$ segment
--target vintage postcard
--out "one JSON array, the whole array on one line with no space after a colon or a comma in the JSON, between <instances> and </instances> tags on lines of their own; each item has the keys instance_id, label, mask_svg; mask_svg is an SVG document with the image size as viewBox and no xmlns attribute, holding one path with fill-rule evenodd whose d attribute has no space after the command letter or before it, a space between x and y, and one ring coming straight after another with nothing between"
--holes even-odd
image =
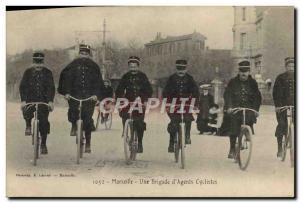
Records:
<instances>
[{"instance_id":1,"label":"vintage postcard","mask_svg":"<svg viewBox=\"0 0 300 203\"><path fill-rule=\"evenodd\" d=\"M260 197L295 197L295 128L294 119L295 83L295 8L291 6L229 6L225 7L173 6L102 6L96 7L15 8L7 6L6 15L6 102L6 141L6 196L11 197L158 197L166 198L177 197L215 198Z\"/></svg>"}]
</instances>

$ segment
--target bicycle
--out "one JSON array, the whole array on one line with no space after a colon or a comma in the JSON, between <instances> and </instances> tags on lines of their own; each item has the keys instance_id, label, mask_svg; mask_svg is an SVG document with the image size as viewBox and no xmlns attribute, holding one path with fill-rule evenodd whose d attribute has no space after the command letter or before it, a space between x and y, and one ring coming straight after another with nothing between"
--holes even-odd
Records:
<instances>
[{"instance_id":1,"label":"bicycle","mask_svg":"<svg viewBox=\"0 0 300 203\"><path fill-rule=\"evenodd\" d=\"M175 162L178 163L179 161L179 152L181 156L180 162L181 160L181 168L184 169L186 164L185 155L185 150L186 146L185 139L183 137L183 132L185 132L184 123L184 111L181 111L180 114L181 114L180 116L181 120L180 121L178 130L175 137L174 138L174 150ZM171 105L170 108L175 107L181 107L182 109L182 105ZM189 105L184 105L184 107L193 107L195 106Z\"/></svg>"},{"instance_id":2,"label":"bicycle","mask_svg":"<svg viewBox=\"0 0 300 203\"><path fill-rule=\"evenodd\" d=\"M25 111L30 108L30 107L35 106L34 118L32 128L32 136L33 154L33 165L36 166L37 164L37 160L39 157L40 142L41 140L39 130L39 124L38 113L38 109L39 105L45 105L49 107L50 107L50 105L46 103L42 102L28 102L30 103L26 103L25 107Z\"/></svg>"},{"instance_id":3,"label":"bicycle","mask_svg":"<svg viewBox=\"0 0 300 203\"><path fill-rule=\"evenodd\" d=\"M282 161L285 161L287 149L290 149L290 155L291 167L294 167L294 123L293 119L294 111L293 113L294 107L295 106L285 106L281 107L275 108L279 110L279 112L286 111L287 119L288 124L287 133L283 136L282 145L283 152L281 158Z\"/></svg>"},{"instance_id":4,"label":"bicycle","mask_svg":"<svg viewBox=\"0 0 300 203\"><path fill-rule=\"evenodd\" d=\"M252 138L252 130L250 126L246 124L246 111L251 111L257 114L259 113L255 110L248 108L237 107L232 109L232 113L235 114L238 112L242 111L243 113L243 122L241 126L241 129L240 134L236 143L235 150L236 148L235 161L238 163L241 170L246 170L250 162L252 151L252 145L253 147Z\"/></svg>"},{"instance_id":5,"label":"bicycle","mask_svg":"<svg viewBox=\"0 0 300 203\"><path fill-rule=\"evenodd\" d=\"M135 121L136 121L132 116L133 111L130 111L129 113L129 117L125 122L122 135L123 139L124 147L125 160L127 164L130 164L131 162L136 160L136 156L138 148L138 143L137 130L134 125ZM137 103L131 102L129 102L129 106L131 104L135 104ZM145 106L143 103L142 106Z\"/></svg>"},{"instance_id":6,"label":"bicycle","mask_svg":"<svg viewBox=\"0 0 300 203\"><path fill-rule=\"evenodd\" d=\"M93 97L91 97L84 99L78 99L74 97L70 96L70 98L74 100L79 102L79 108L78 106L79 114L79 118L76 123L77 127L76 138L77 151L76 156L76 163L79 164L80 164L80 158L83 158L83 153L85 145L84 139L85 140L83 133L83 121L81 116L82 108L82 104L85 100L86 101L92 100Z\"/></svg>"},{"instance_id":7,"label":"bicycle","mask_svg":"<svg viewBox=\"0 0 300 203\"><path fill-rule=\"evenodd\" d=\"M97 106L96 105L97 116L95 120L96 120L95 126L95 130L97 130L99 126L99 123L104 123L105 127L106 130L110 130L112 125L112 115L113 117L111 110L109 113L105 113L101 112L100 108ZM106 110L108 110L107 108Z\"/></svg>"}]
</instances>

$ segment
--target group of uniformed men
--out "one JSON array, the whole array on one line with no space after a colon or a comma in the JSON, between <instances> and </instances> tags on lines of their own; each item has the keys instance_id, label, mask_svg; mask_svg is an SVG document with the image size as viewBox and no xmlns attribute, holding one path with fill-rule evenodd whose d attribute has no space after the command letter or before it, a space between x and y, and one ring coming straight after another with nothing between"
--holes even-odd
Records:
<instances>
[{"instance_id":1,"label":"group of uniformed men","mask_svg":"<svg viewBox=\"0 0 300 203\"><path fill-rule=\"evenodd\" d=\"M92 96L92 100L83 102L82 110L83 128L85 133L86 143L86 153L91 153L91 134L94 129L93 121L92 117L96 102L101 101L105 98L114 96L108 79L103 81L99 66L91 59L91 48L87 45L80 45L79 52L79 57L72 61L61 73L59 81L58 93L63 94L69 105L68 118L72 125L71 130L71 136L75 136L78 129L76 123L79 117L78 102L73 100L72 97L84 99ZM25 135L31 135L31 122L35 109L35 107L25 108L27 102L43 102L48 103L50 107L41 106L38 113L39 123L39 129L41 137L41 154L47 154L48 152L46 144L47 136L50 132L50 125L48 119L49 111L54 110L53 101L55 93L55 88L52 73L44 64L44 54L36 51L33 55L33 65L25 71L20 86L21 106L26 124ZM230 80L224 92L224 111L230 115L230 150L227 158L233 158L235 154L235 144L242 122L242 114L232 115L232 109L238 107L244 107L253 109L259 111L261 103L261 94L258 88L257 82L250 76L250 62L246 60L239 63L239 70L238 75ZM128 60L129 71L123 75L116 89L115 94L115 98L125 98L132 102L137 98L141 98L142 102L146 102L151 97L153 92L152 87L146 74L139 70L140 60L137 56L131 56ZM172 99L189 98L186 104L191 105L192 98L196 100L196 107L199 102L199 90L197 84L191 75L187 73L187 60L177 60L175 64L176 70L169 78L166 85L163 90L163 96L170 103ZM273 90L273 95L275 107L279 107L287 105L294 105L294 58L288 57L285 61L286 71L277 77ZM168 152L174 152L174 138L181 122L181 118L180 113L176 112L168 113L170 121L167 127L170 136ZM287 130L287 118L285 112L276 112L278 124L275 135L278 141L278 149L277 156L280 156L282 152L282 138ZM145 110L143 113L133 112L138 139L138 153L143 153L143 136L146 129L146 123L144 122ZM185 144L191 144L190 132L191 128L191 124L194 119L191 113L184 113L185 133ZM253 125L256 121L258 115L249 111L246 115L246 124L250 125L253 131ZM123 127L125 122L129 117L128 106L120 111Z\"/></svg>"}]
</instances>

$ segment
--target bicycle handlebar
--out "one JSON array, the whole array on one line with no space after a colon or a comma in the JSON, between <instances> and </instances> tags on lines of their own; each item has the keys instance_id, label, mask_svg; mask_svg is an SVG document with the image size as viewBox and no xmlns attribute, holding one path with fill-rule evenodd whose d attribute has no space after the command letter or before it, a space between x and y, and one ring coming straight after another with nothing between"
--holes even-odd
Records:
<instances>
[{"instance_id":1,"label":"bicycle handlebar","mask_svg":"<svg viewBox=\"0 0 300 203\"><path fill-rule=\"evenodd\" d=\"M78 102L91 100L93 96L83 99L78 99L72 96L69 96L70 98L76 101L78 101Z\"/></svg>"},{"instance_id":2,"label":"bicycle handlebar","mask_svg":"<svg viewBox=\"0 0 300 203\"><path fill-rule=\"evenodd\" d=\"M251 111L255 113L259 114L259 112L253 109L249 108L237 107L238 108L233 108L232 110L233 114L235 114L240 111L245 111L243 110L247 111L245 110Z\"/></svg>"},{"instance_id":3,"label":"bicycle handlebar","mask_svg":"<svg viewBox=\"0 0 300 203\"><path fill-rule=\"evenodd\" d=\"M295 106L284 106L280 107L278 107L274 108L280 111L284 111L290 109L292 110L294 107Z\"/></svg>"},{"instance_id":4,"label":"bicycle handlebar","mask_svg":"<svg viewBox=\"0 0 300 203\"><path fill-rule=\"evenodd\" d=\"M28 102L30 103L26 103L25 106L36 105L41 105L39 104L44 105L45 105L49 107L51 106L47 103L43 102Z\"/></svg>"},{"instance_id":5,"label":"bicycle handlebar","mask_svg":"<svg viewBox=\"0 0 300 203\"><path fill-rule=\"evenodd\" d=\"M26 111L31 107L29 106L38 105L44 105L49 107L50 109L51 107L48 103L42 102L28 102L30 103L26 103L24 107L25 112Z\"/></svg>"}]
</instances>

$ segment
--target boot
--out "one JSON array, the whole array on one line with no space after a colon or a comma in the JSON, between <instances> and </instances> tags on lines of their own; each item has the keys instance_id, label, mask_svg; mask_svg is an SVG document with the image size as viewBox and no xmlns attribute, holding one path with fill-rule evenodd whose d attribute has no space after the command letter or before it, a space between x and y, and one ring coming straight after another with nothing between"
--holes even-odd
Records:
<instances>
[{"instance_id":1,"label":"boot","mask_svg":"<svg viewBox=\"0 0 300 203\"><path fill-rule=\"evenodd\" d=\"M143 147L142 143L139 142L138 145L137 153L143 153Z\"/></svg>"},{"instance_id":2,"label":"boot","mask_svg":"<svg viewBox=\"0 0 300 203\"><path fill-rule=\"evenodd\" d=\"M278 138L280 137L277 137L277 141L278 147L277 156L278 158L282 157L283 153L282 148L282 137Z\"/></svg>"},{"instance_id":3,"label":"boot","mask_svg":"<svg viewBox=\"0 0 300 203\"><path fill-rule=\"evenodd\" d=\"M25 130L25 136L31 136L32 134L31 130L31 126L27 126Z\"/></svg>"},{"instance_id":4,"label":"boot","mask_svg":"<svg viewBox=\"0 0 300 203\"><path fill-rule=\"evenodd\" d=\"M185 144L191 144L190 134L191 126L191 122L186 122L185 125Z\"/></svg>"},{"instance_id":5,"label":"boot","mask_svg":"<svg viewBox=\"0 0 300 203\"><path fill-rule=\"evenodd\" d=\"M48 154L47 146L45 145L41 145L41 154L45 154L43 155Z\"/></svg>"},{"instance_id":6,"label":"boot","mask_svg":"<svg viewBox=\"0 0 300 203\"><path fill-rule=\"evenodd\" d=\"M76 136L77 132L77 125L74 123L72 123L72 126L70 136Z\"/></svg>"},{"instance_id":7,"label":"boot","mask_svg":"<svg viewBox=\"0 0 300 203\"><path fill-rule=\"evenodd\" d=\"M236 137L232 136L230 136L230 150L228 156L229 159L234 159L235 158L235 154L236 152L235 151Z\"/></svg>"},{"instance_id":8,"label":"boot","mask_svg":"<svg viewBox=\"0 0 300 203\"><path fill-rule=\"evenodd\" d=\"M230 148L229 154L228 155L228 159L234 159L235 157L235 148Z\"/></svg>"},{"instance_id":9,"label":"boot","mask_svg":"<svg viewBox=\"0 0 300 203\"><path fill-rule=\"evenodd\" d=\"M85 132L86 145L85 146L85 153L91 153L91 143L90 145L91 141L91 132Z\"/></svg>"},{"instance_id":10,"label":"boot","mask_svg":"<svg viewBox=\"0 0 300 203\"><path fill-rule=\"evenodd\" d=\"M48 152L46 144L47 138L47 134L41 134L41 154L48 154Z\"/></svg>"},{"instance_id":11,"label":"boot","mask_svg":"<svg viewBox=\"0 0 300 203\"><path fill-rule=\"evenodd\" d=\"M25 120L26 122L25 136L29 136L32 135L31 129L32 131L31 126L31 120Z\"/></svg>"},{"instance_id":12,"label":"boot","mask_svg":"<svg viewBox=\"0 0 300 203\"><path fill-rule=\"evenodd\" d=\"M170 138L168 150L169 153L174 153L175 149L174 151L174 136L170 134Z\"/></svg>"},{"instance_id":13,"label":"boot","mask_svg":"<svg viewBox=\"0 0 300 203\"><path fill-rule=\"evenodd\" d=\"M142 131L138 133L138 146L137 153L143 153L143 144L142 143L143 139L143 135L144 131L142 129Z\"/></svg>"}]
</instances>

